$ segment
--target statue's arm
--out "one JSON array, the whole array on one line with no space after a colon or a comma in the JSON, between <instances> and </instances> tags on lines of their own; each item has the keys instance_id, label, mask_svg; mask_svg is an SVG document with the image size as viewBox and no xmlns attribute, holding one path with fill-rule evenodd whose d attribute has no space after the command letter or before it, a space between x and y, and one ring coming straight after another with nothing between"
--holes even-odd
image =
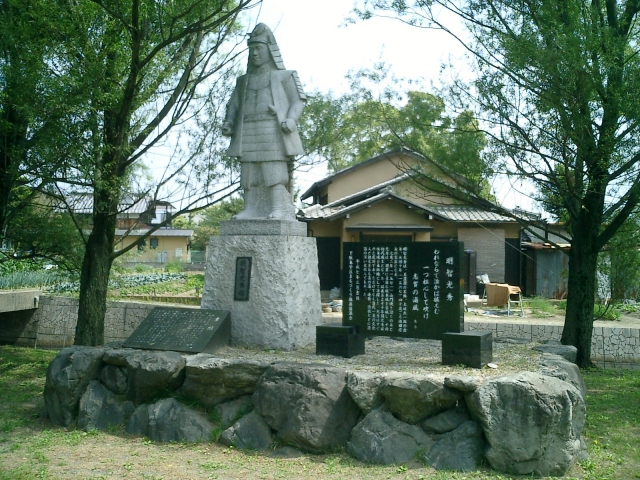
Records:
<instances>
[{"instance_id":1,"label":"statue's arm","mask_svg":"<svg viewBox=\"0 0 640 480\"><path fill-rule=\"evenodd\" d=\"M289 102L289 108L287 114L286 127L283 124L283 130L291 132L296 129L296 125L302 113L306 97L303 91L299 80L297 76L297 72L294 71L286 80L283 86Z\"/></svg>"},{"instance_id":2,"label":"statue's arm","mask_svg":"<svg viewBox=\"0 0 640 480\"><path fill-rule=\"evenodd\" d=\"M238 87L237 84L226 107L226 114L225 121L222 127L222 131L223 135L228 136L232 136L235 123L235 119L239 108Z\"/></svg>"}]
</instances>

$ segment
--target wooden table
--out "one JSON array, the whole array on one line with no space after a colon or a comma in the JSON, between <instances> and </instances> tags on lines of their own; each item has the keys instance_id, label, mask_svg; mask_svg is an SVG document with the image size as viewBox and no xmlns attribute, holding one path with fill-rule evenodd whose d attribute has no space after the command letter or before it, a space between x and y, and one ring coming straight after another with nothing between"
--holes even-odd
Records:
<instances>
[{"instance_id":1,"label":"wooden table","mask_svg":"<svg viewBox=\"0 0 640 480\"><path fill-rule=\"evenodd\" d=\"M522 316L524 315L522 303L521 291L520 287L507 284L495 283L486 283L485 288L486 304L488 307L493 306L498 306L507 305L507 313L511 314L511 303L519 304ZM511 299L511 295L517 295L517 299Z\"/></svg>"}]
</instances>

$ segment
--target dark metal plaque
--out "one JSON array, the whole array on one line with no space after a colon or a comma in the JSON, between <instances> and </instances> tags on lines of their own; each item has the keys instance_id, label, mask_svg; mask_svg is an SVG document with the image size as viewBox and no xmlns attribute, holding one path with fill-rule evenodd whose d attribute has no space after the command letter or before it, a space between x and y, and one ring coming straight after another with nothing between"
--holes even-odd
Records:
<instances>
[{"instance_id":1,"label":"dark metal plaque","mask_svg":"<svg viewBox=\"0 0 640 480\"><path fill-rule=\"evenodd\" d=\"M252 257L236 257L236 264L235 285L234 294L234 300L239 301L249 301L250 283L252 261Z\"/></svg>"},{"instance_id":2,"label":"dark metal plaque","mask_svg":"<svg viewBox=\"0 0 640 480\"><path fill-rule=\"evenodd\" d=\"M230 329L230 315L229 311L202 309L193 309L162 307L157 307L147 316L124 343L124 347L196 353L213 353L220 348L228 344Z\"/></svg>"},{"instance_id":3,"label":"dark metal plaque","mask_svg":"<svg viewBox=\"0 0 640 480\"><path fill-rule=\"evenodd\" d=\"M343 325L356 325L362 334L416 338L441 339L444 332L460 332L464 330L463 284L461 280L461 269L463 257L463 244L459 242L387 242L381 243L344 243L343 286L344 297L343 312Z\"/></svg>"}]
</instances>

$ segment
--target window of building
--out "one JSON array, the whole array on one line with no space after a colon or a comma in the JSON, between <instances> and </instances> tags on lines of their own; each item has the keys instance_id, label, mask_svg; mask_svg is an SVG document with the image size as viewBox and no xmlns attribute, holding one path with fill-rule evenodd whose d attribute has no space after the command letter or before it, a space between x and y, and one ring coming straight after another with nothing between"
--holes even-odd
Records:
<instances>
[{"instance_id":1,"label":"window of building","mask_svg":"<svg viewBox=\"0 0 640 480\"><path fill-rule=\"evenodd\" d=\"M138 251L142 251L144 250L146 246L146 242L145 239L140 239L137 243L137 247Z\"/></svg>"},{"instance_id":2,"label":"window of building","mask_svg":"<svg viewBox=\"0 0 640 480\"><path fill-rule=\"evenodd\" d=\"M154 249L158 248L159 244L159 239L157 238L151 238L150 241L150 248Z\"/></svg>"}]
</instances>

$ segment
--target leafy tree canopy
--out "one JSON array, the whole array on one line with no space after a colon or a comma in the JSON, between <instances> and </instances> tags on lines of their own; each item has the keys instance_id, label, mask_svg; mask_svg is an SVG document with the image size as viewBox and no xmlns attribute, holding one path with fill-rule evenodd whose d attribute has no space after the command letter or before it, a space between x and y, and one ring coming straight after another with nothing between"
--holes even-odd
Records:
<instances>
[{"instance_id":1,"label":"leafy tree canopy","mask_svg":"<svg viewBox=\"0 0 640 480\"><path fill-rule=\"evenodd\" d=\"M198 251L204 251L211 235L219 235L219 227L221 221L230 220L232 216L240 212L243 207L243 200L240 198L231 198L233 199L223 201L206 208L200 212L201 218L197 224L191 224L194 231L194 238L191 243L191 249Z\"/></svg>"},{"instance_id":2,"label":"leafy tree canopy","mask_svg":"<svg viewBox=\"0 0 640 480\"><path fill-rule=\"evenodd\" d=\"M338 97L317 92L310 95L302 117L300 127L308 154L328 161L329 171L335 172L389 150L404 148L418 152L437 163L452 169L472 180L480 181L488 175L490 166L482 155L486 142L484 134L479 131L476 117L469 111L465 111L456 116L447 115L444 101L435 95L419 90L408 90L405 95L386 87L377 98L371 88L364 87L364 79L379 85L384 78L385 65L379 65L375 71L361 72L355 77L352 92Z\"/></svg>"}]
</instances>

